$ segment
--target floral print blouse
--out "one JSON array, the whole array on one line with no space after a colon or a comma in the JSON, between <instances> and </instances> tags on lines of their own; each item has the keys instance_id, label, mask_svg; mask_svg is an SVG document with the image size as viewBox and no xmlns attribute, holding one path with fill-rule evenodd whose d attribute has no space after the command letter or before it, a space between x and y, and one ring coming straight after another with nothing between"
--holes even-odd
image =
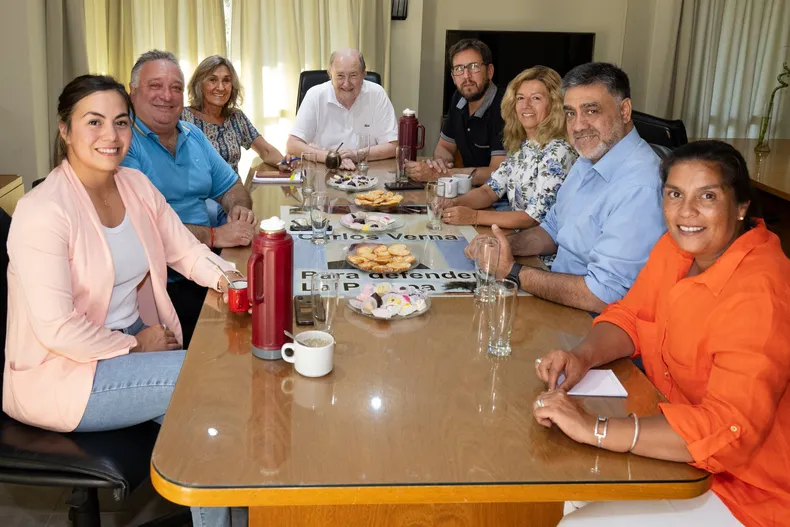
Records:
<instances>
[{"instance_id":1,"label":"floral print blouse","mask_svg":"<svg viewBox=\"0 0 790 527\"><path fill-rule=\"evenodd\" d=\"M195 125L200 128L224 160L238 173L238 165L241 155L240 146L249 149L256 138L260 135L254 126L242 111L236 110L229 115L221 125L214 124L202 119L189 108L185 107L181 116L182 120Z\"/></svg>"},{"instance_id":2,"label":"floral print blouse","mask_svg":"<svg viewBox=\"0 0 790 527\"><path fill-rule=\"evenodd\" d=\"M535 141L523 141L520 150L507 156L498 169L494 171L486 184L501 198L506 194L512 210L524 211L532 218L540 223L554 204L556 199L556 194L579 155L568 142L562 139L552 139L541 149Z\"/></svg>"}]
</instances>

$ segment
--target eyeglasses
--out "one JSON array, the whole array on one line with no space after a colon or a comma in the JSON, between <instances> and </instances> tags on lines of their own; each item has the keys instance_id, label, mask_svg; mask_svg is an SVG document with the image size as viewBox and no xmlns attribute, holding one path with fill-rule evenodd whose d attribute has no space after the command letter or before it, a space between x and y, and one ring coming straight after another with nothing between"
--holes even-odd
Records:
<instances>
[{"instance_id":1,"label":"eyeglasses","mask_svg":"<svg viewBox=\"0 0 790 527\"><path fill-rule=\"evenodd\" d=\"M482 68L486 64L482 62L473 62L465 65L458 65L451 67L451 72L452 76L462 76L465 70L469 70L470 74L478 73Z\"/></svg>"}]
</instances>

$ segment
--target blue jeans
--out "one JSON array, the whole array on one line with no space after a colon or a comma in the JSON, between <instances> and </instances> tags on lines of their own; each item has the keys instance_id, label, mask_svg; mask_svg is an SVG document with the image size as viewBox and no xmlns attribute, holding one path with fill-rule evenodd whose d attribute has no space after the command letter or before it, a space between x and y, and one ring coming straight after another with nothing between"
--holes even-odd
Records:
<instances>
[{"instance_id":1,"label":"blue jeans","mask_svg":"<svg viewBox=\"0 0 790 527\"><path fill-rule=\"evenodd\" d=\"M138 352L98 361L92 389L85 412L75 432L88 432L105 431L125 428L151 420L161 424L170 401L185 356L186 350L152 352ZM231 527L230 508L206 508L192 507L193 526L198 527ZM147 327L139 318L135 323L122 331L127 334L135 335Z\"/></svg>"}]
</instances>

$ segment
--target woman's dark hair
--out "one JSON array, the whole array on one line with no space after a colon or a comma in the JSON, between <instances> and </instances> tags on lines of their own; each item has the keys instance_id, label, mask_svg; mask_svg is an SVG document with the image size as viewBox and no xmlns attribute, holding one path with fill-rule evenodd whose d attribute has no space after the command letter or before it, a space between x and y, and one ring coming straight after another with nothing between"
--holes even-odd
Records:
<instances>
[{"instance_id":1,"label":"woman's dark hair","mask_svg":"<svg viewBox=\"0 0 790 527\"><path fill-rule=\"evenodd\" d=\"M59 121L65 124L68 131L71 127L71 118L76 105L84 98L96 92L109 91L116 91L125 100L130 118L133 114L133 105L130 97L123 85L119 83L111 76L93 75L83 75L75 78L65 86L59 97L57 110ZM58 130L56 135L53 160L55 165L59 165L66 156L66 145Z\"/></svg>"},{"instance_id":2,"label":"woman's dark hair","mask_svg":"<svg viewBox=\"0 0 790 527\"><path fill-rule=\"evenodd\" d=\"M751 227L753 218L762 218L761 209L757 195L751 181L745 159L732 145L721 141L713 140L700 140L691 142L679 147L663 160L661 167L661 174L662 184L666 184L669 172L677 164L690 161L697 161L711 164L716 167L722 179L723 184L733 190L736 202L740 204L751 202L744 218L744 225L747 230Z\"/></svg>"}]
</instances>

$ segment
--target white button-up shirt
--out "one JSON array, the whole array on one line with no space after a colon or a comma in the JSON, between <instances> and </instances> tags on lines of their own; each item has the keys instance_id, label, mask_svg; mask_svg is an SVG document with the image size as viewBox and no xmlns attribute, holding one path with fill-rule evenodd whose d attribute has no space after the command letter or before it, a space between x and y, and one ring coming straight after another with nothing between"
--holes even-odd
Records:
<instances>
[{"instance_id":1,"label":"white button-up shirt","mask_svg":"<svg viewBox=\"0 0 790 527\"><path fill-rule=\"evenodd\" d=\"M355 149L357 145L356 134L368 133L371 139L370 146L396 141L398 137L398 127L394 109L384 89L376 83L365 80L359 95L350 109L346 109L337 99L331 80L316 86L308 90L298 111L291 135L299 138L312 145L325 149L336 148L342 143L344 149Z\"/></svg>"}]
</instances>

